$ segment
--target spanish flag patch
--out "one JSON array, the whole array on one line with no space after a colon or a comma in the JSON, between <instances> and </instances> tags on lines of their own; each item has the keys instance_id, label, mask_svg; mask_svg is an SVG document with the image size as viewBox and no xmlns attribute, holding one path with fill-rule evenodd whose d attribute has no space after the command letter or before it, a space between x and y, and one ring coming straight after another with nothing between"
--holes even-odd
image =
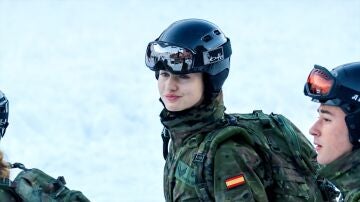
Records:
<instances>
[{"instance_id":1,"label":"spanish flag patch","mask_svg":"<svg viewBox=\"0 0 360 202\"><path fill-rule=\"evenodd\" d=\"M232 177L225 180L225 182L227 189L229 189L242 185L246 183L244 176L245 175L237 175L239 176Z\"/></svg>"}]
</instances>

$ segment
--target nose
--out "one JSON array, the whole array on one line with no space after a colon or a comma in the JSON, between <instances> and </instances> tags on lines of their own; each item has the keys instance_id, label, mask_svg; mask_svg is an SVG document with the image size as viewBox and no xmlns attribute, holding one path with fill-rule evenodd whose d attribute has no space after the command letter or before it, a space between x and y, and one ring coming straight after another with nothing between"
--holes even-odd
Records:
<instances>
[{"instance_id":1,"label":"nose","mask_svg":"<svg viewBox=\"0 0 360 202\"><path fill-rule=\"evenodd\" d=\"M316 136L320 136L321 135L320 131L318 127L320 127L318 125L318 121L316 121L309 130L310 135Z\"/></svg>"},{"instance_id":2,"label":"nose","mask_svg":"<svg viewBox=\"0 0 360 202\"><path fill-rule=\"evenodd\" d=\"M167 90L172 91L176 91L178 88L177 80L176 77L175 78L172 74L170 77L169 75L168 81L167 79L166 86Z\"/></svg>"}]
</instances>

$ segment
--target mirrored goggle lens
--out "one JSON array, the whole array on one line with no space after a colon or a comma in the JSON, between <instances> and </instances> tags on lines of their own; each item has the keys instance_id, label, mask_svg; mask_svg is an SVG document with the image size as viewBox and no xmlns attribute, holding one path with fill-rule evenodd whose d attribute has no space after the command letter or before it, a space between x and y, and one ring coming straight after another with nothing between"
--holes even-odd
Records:
<instances>
[{"instance_id":1,"label":"mirrored goggle lens","mask_svg":"<svg viewBox=\"0 0 360 202\"><path fill-rule=\"evenodd\" d=\"M194 59L193 54L190 50L176 46L163 42L151 42L148 46L146 51L145 62L147 66L152 70L156 71L162 68L168 69L174 72L189 72L193 65Z\"/></svg>"},{"instance_id":2,"label":"mirrored goggle lens","mask_svg":"<svg viewBox=\"0 0 360 202\"><path fill-rule=\"evenodd\" d=\"M321 68L315 67L310 73L307 80L307 90L309 95L321 96L325 96L329 95L330 92L334 85L334 79L330 72L324 68Z\"/></svg>"}]
</instances>

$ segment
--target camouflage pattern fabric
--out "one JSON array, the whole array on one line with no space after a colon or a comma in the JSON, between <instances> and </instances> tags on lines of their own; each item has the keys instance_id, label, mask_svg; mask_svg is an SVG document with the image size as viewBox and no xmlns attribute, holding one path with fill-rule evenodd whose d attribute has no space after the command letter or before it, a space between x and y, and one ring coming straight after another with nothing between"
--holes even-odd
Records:
<instances>
[{"instance_id":1,"label":"camouflage pattern fabric","mask_svg":"<svg viewBox=\"0 0 360 202\"><path fill-rule=\"evenodd\" d=\"M325 166L320 170L319 174L327 179L335 185L340 191L342 195L342 201L349 202L360 202L360 149L358 149L346 155L345 155Z\"/></svg>"},{"instance_id":2,"label":"camouflage pattern fabric","mask_svg":"<svg viewBox=\"0 0 360 202\"><path fill-rule=\"evenodd\" d=\"M40 170L36 169L26 169L17 175L13 182L8 179L4 178L0 178L0 202L90 202L82 193L78 191L70 190L64 186L66 181L61 177L55 179Z\"/></svg>"},{"instance_id":3,"label":"camouflage pattern fabric","mask_svg":"<svg viewBox=\"0 0 360 202\"><path fill-rule=\"evenodd\" d=\"M45 202L90 202L80 191L70 190L65 186L66 183L64 177L59 177L56 179L48 175L42 171L38 169L32 168L34 169L27 169L19 173L14 180L14 185L15 191L20 198L25 202L34 202L38 201Z\"/></svg>"},{"instance_id":4,"label":"camouflage pattern fabric","mask_svg":"<svg viewBox=\"0 0 360 202\"><path fill-rule=\"evenodd\" d=\"M272 162L261 152L254 146L258 141L254 135L239 127L225 127L225 108L222 101L222 97L220 96L208 106L201 106L179 113L171 113L164 109L160 115L164 127L169 131L171 139L169 152L164 169L164 193L166 201L200 201L194 161L200 146L207 137L212 134L218 136L225 134L237 134L230 138L222 140L216 147L216 152L212 153L213 164L208 172L213 174L212 181L213 186L208 187L210 197L203 201L259 201L263 202L270 201L324 201L317 184L315 176L317 172L311 173L307 173L308 177L300 175L298 168L294 166L290 158L284 159L272 159ZM273 163L278 165L271 168L268 165ZM281 146L278 152L282 153ZM278 173L275 177L273 173ZM279 144L275 143L274 147ZM292 149L287 146L288 150Z\"/></svg>"},{"instance_id":5,"label":"camouflage pattern fabric","mask_svg":"<svg viewBox=\"0 0 360 202\"><path fill-rule=\"evenodd\" d=\"M3 202L21 202L21 200L16 197L13 193L8 190L1 188L0 189L0 201Z\"/></svg>"},{"instance_id":6,"label":"camouflage pattern fabric","mask_svg":"<svg viewBox=\"0 0 360 202\"><path fill-rule=\"evenodd\" d=\"M195 188L195 179L193 168L189 166L192 159L197 150L197 148L204 138L206 134L216 129L220 124L223 119L225 107L222 104L222 99L216 100L208 106L199 106L198 108L194 108L185 112L172 113L164 109L160 115L162 124L169 130L171 139L169 151L164 170L164 193L166 201L199 201Z\"/></svg>"},{"instance_id":7,"label":"camouflage pattern fabric","mask_svg":"<svg viewBox=\"0 0 360 202\"><path fill-rule=\"evenodd\" d=\"M14 187L11 186L11 181L7 178L0 178L0 201L3 202L20 202L22 201L21 198L19 198L15 192Z\"/></svg>"}]
</instances>

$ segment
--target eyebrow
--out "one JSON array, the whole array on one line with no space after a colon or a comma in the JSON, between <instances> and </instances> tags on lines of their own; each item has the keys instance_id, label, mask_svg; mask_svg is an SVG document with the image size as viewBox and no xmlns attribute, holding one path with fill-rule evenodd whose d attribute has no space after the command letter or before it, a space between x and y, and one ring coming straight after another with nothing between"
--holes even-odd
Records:
<instances>
[{"instance_id":1,"label":"eyebrow","mask_svg":"<svg viewBox=\"0 0 360 202\"><path fill-rule=\"evenodd\" d=\"M318 108L317 111L320 113L331 115L333 116L334 114L327 110L322 109Z\"/></svg>"}]
</instances>

